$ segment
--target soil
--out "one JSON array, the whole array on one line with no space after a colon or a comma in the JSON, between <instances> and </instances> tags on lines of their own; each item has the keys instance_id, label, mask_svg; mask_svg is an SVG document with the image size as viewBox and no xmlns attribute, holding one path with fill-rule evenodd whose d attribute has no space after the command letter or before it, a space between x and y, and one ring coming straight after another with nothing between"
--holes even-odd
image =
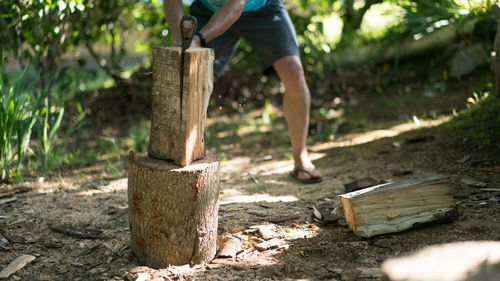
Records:
<instances>
[{"instance_id":1,"label":"soil","mask_svg":"<svg viewBox=\"0 0 500 281\"><path fill-rule=\"evenodd\" d=\"M127 177L110 174L102 162L64 170L52 178L10 185L1 190L0 195L17 188L27 187L29 191L3 197L17 199L0 205L0 270L23 253L33 255L37 258L12 276L11 280L136 280L380 280L379 267L388 258L404 255L429 245L468 240L500 240L500 171L500 146L474 147L464 144L446 124L453 109L463 108L470 93L469 85L480 82L482 75L450 83L446 90L423 90L424 86L411 78L384 84L383 93L373 87L359 85L348 95L339 93L344 89L322 89L317 82L314 90L325 92L312 103L330 104L338 95L346 120L331 141L311 141L310 152L316 166L324 176L324 182L308 185L297 183L289 174L293 167L283 117L277 107L271 124L259 126L248 132L239 126L217 131L217 141L209 148L221 155L221 186L218 237L235 237L241 240L242 249L232 258L219 257L209 264L196 266L172 266L157 270L139 264L129 247L129 233L127 217ZM390 182L426 173L438 173L448 176L460 214L455 220L430 224L401 232L366 238L355 236L342 220L322 221L315 219L313 207L327 215L338 207L337 195L345 192L344 185L358 179L370 177L378 181ZM111 121L118 134L131 123L142 107L136 102L125 109L115 111L118 98L124 94L115 90L115 100L111 94L102 99L98 95L88 101L89 120L95 129L90 135L103 135L106 122ZM256 106L246 114L216 111L211 114L209 124L231 123L238 124L245 118L262 118L264 110ZM55 226L68 226L95 236L84 238L55 231ZM486 187L474 187L463 182L464 177L483 183ZM408 123L412 116L421 116L425 113L435 117ZM276 244L269 248L257 244L274 238ZM313 114L311 127L316 128L320 118ZM122 118L117 112L130 112ZM356 270L360 270L365 273L357 276Z\"/></svg>"}]
</instances>

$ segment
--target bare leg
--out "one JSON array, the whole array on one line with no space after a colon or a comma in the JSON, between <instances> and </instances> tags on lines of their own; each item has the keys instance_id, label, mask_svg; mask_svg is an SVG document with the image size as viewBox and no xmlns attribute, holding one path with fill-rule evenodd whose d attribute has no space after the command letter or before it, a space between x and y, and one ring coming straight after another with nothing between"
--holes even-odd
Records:
<instances>
[{"instance_id":1,"label":"bare leg","mask_svg":"<svg viewBox=\"0 0 500 281\"><path fill-rule=\"evenodd\" d=\"M310 101L310 93L304 75L303 69L300 60L297 56L287 56L277 61L273 64L285 88L285 93L283 99L283 110L290 134L291 144L292 144L295 169L302 168L308 172L300 171L297 176L299 180L306 180L320 178L321 174L315 170L313 165L310 160L307 151L306 142L309 123Z\"/></svg>"}]
</instances>

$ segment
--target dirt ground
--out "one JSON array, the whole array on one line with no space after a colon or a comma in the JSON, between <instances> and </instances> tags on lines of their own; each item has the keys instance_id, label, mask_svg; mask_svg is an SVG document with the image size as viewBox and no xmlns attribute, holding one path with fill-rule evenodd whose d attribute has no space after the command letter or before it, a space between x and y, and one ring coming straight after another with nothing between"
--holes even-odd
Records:
<instances>
[{"instance_id":1,"label":"dirt ground","mask_svg":"<svg viewBox=\"0 0 500 281\"><path fill-rule=\"evenodd\" d=\"M445 125L453 109L463 107L470 92L458 90L469 82L458 85L424 103L409 101L406 88L395 89L382 100L379 96L359 96L344 107L350 128L337 133L332 141L311 143L310 150L315 164L325 177L323 182L310 185L299 184L288 175L293 167L286 139L286 131L280 112L272 126L261 126L258 133L245 133L244 129L218 132L218 146L210 148L221 155L220 182L221 187L218 236L238 238L242 247L234 258L217 258L210 264L192 267L182 266L154 269L140 265L129 248L129 233L127 216L127 175L118 178L106 173L104 164L99 163L64 171L50 179L7 186L0 195L16 188L27 187L28 191L0 198L14 201L0 205L0 270L21 254L35 255L36 259L12 276L10 280L313 280L355 280L349 272L354 268L364 272L356 280L380 280L379 269L386 258L404 255L428 245L471 240L500 240L500 171L500 147L474 148L460 144ZM345 193L344 184L367 177L386 183L426 173L437 173L448 176L460 214L458 218L450 222L440 222L397 233L367 238L358 237L341 221L320 222L313 217L313 206L326 215L338 207L337 195ZM53 229L61 224L83 230L96 239L85 239L57 232ZM414 123L403 113L418 114L431 111L438 112L436 118ZM208 123L239 122L239 116L220 115L210 119ZM362 115L370 121L368 126L358 128L354 119ZM472 179L485 185L479 188L464 183L463 179ZM273 247L265 248L258 244L271 239L277 244ZM392 101L399 101L397 107L391 108L380 105Z\"/></svg>"}]
</instances>

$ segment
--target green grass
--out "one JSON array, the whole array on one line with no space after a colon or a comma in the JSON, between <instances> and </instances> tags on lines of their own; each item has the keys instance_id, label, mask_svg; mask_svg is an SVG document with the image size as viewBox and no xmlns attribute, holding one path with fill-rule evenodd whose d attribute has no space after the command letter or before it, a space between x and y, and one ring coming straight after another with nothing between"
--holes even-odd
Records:
<instances>
[{"instance_id":1,"label":"green grass","mask_svg":"<svg viewBox=\"0 0 500 281\"><path fill-rule=\"evenodd\" d=\"M455 134L459 136L464 143L474 146L487 147L498 145L500 145L500 97L491 95L487 92L485 92L480 94L476 93L468 99L468 108L459 113L457 117L451 122L449 126Z\"/></svg>"}]
</instances>

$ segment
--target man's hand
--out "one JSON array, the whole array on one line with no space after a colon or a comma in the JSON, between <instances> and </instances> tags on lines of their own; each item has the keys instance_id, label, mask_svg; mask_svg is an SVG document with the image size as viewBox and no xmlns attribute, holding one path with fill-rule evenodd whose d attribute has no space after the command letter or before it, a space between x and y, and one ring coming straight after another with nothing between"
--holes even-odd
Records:
<instances>
[{"instance_id":1,"label":"man's hand","mask_svg":"<svg viewBox=\"0 0 500 281\"><path fill-rule=\"evenodd\" d=\"M228 0L211 18L205 27L201 31L205 38L206 42L208 42L221 35L230 28L233 23L239 18L247 0ZM180 21L184 13L182 0L163 0L163 6L165 15L174 41L174 45L181 45ZM190 46L199 47L202 45L199 37L195 36Z\"/></svg>"},{"instance_id":2,"label":"man's hand","mask_svg":"<svg viewBox=\"0 0 500 281\"><path fill-rule=\"evenodd\" d=\"M201 47L201 42L200 38L196 35L195 35L192 40L191 45L191 47Z\"/></svg>"}]
</instances>

